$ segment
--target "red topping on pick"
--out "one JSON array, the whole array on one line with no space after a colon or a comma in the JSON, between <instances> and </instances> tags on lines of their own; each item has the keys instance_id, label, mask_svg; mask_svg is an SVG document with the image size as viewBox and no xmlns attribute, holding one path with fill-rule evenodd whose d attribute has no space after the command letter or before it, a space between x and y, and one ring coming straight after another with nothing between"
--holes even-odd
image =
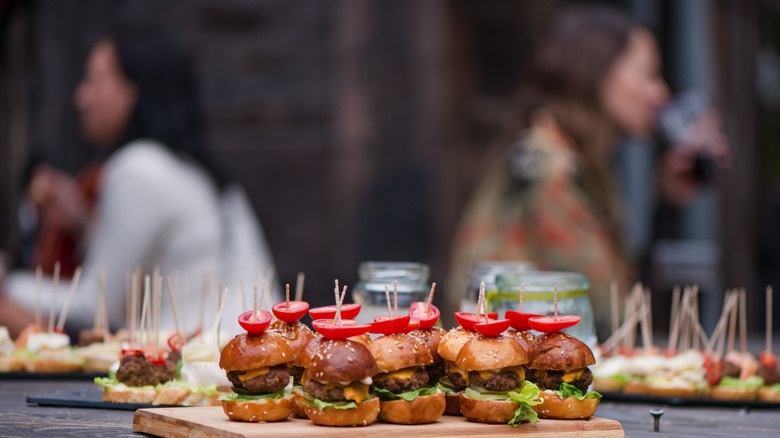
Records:
<instances>
[{"instance_id":1,"label":"red topping on pick","mask_svg":"<svg viewBox=\"0 0 780 438\"><path fill-rule=\"evenodd\" d=\"M495 337L499 335L508 329L510 325L510 320L506 319L501 320L491 320L488 322L479 322L474 325L474 330L483 335L489 337Z\"/></svg>"},{"instance_id":2,"label":"red topping on pick","mask_svg":"<svg viewBox=\"0 0 780 438\"><path fill-rule=\"evenodd\" d=\"M329 306L319 307L310 309L309 313L313 320L328 319L334 319L336 315L336 305L331 305ZM345 320L355 319L359 313L361 308L361 304L343 304L341 307L341 317Z\"/></svg>"},{"instance_id":3,"label":"red topping on pick","mask_svg":"<svg viewBox=\"0 0 780 438\"><path fill-rule=\"evenodd\" d=\"M717 385L721 378L722 374L722 360L716 360L711 356L707 356L704 361L703 366L706 372L706 377L708 381L711 385Z\"/></svg>"},{"instance_id":4,"label":"red topping on pick","mask_svg":"<svg viewBox=\"0 0 780 438\"><path fill-rule=\"evenodd\" d=\"M470 331L474 331L474 324L478 322L484 322L484 317L475 313L463 312L455 312L456 319L461 326L465 329ZM493 312L488 314L489 320L495 320L499 317L497 312Z\"/></svg>"},{"instance_id":5,"label":"red topping on pick","mask_svg":"<svg viewBox=\"0 0 780 438\"><path fill-rule=\"evenodd\" d=\"M141 350L137 349L122 349L121 351L121 355L124 356L130 355L130 356L139 354L143 355L145 353Z\"/></svg>"},{"instance_id":6,"label":"red topping on pick","mask_svg":"<svg viewBox=\"0 0 780 438\"><path fill-rule=\"evenodd\" d=\"M293 322L297 321L309 311L309 304L304 301L283 301L272 306L272 311L276 318L285 322Z\"/></svg>"},{"instance_id":7,"label":"red topping on pick","mask_svg":"<svg viewBox=\"0 0 780 438\"><path fill-rule=\"evenodd\" d=\"M434 326L440 317L440 312L438 308L432 304L429 307L427 302L414 302L410 305L409 314L410 318L420 322L420 328L430 328Z\"/></svg>"},{"instance_id":8,"label":"red topping on pick","mask_svg":"<svg viewBox=\"0 0 780 438\"><path fill-rule=\"evenodd\" d=\"M528 322L528 318L542 316L544 315L529 313L524 313L510 310L505 312L505 316L510 322L511 327L519 331L523 331L532 330Z\"/></svg>"},{"instance_id":9,"label":"red topping on pick","mask_svg":"<svg viewBox=\"0 0 780 438\"><path fill-rule=\"evenodd\" d=\"M403 331L403 333L407 334L411 332L420 328L421 328L421 322L417 320L410 320L407 326Z\"/></svg>"},{"instance_id":10,"label":"red topping on pick","mask_svg":"<svg viewBox=\"0 0 780 438\"><path fill-rule=\"evenodd\" d=\"M339 325L334 319L318 319L311 322L316 331L326 338L335 340L344 339L365 334L372 328L372 324L357 324L357 322L353 320L341 320Z\"/></svg>"},{"instance_id":11,"label":"red topping on pick","mask_svg":"<svg viewBox=\"0 0 780 438\"><path fill-rule=\"evenodd\" d=\"M168 345L172 351L179 351L184 343L184 334L180 333L175 333L169 337L167 341Z\"/></svg>"},{"instance_id":12,"label":"red topping on pick","mask_svg":"<svg viewBox=\"0 0 780 438\"><path fill-rule=\"evenodd\" d=\"M546 316L532 317L527 320L531 328L536 331L549 333L556 332L575 325L581 320L581 317L573 315L561 315L557 316Z\"/></svg>"},{"instance_id":13,"label":"red topping on pick","mask_svg":"<svg viewBox=\"0 0 780 438\"><path fill-rule=\"evenodd\" d=\"M409 316L392 317L390 316L377 316L371 326L370 333L387 335L397 333L401 333L408 327L410 320Z\"/></svg>"},{"instance_id":14,"label":"red topping on pick","mask_svg":"<svg viewBox=\"0 0 780 438\"><path fill-rule=\"evenodd\" d=\"M248 333L255 334L262 334L269 325L272 319L271 312L260 310L256 313L253 311L248 311L241 314L238 318L239 323Z\"/></svg>"},{"instance_id":15,"label":"red topping on pick","mask_svg":"<svg viewBox=\"0 0 780 438\"><path fill-rule=\"evenodd\" d=\"M777 362L777 358L774 354L767 352L769 351L765 351L760 354L759 358L761 365L765 367L770 369L774 368Z\"/></svg>"}]
</instances>

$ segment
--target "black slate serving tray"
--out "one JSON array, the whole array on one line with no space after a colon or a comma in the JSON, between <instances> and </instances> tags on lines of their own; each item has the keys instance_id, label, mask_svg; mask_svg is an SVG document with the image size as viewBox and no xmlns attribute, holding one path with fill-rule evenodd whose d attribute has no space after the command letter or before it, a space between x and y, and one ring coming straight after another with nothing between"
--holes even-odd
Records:
<instances>
[{"instance_id":1,"label":"black slate serving tray","mask_svg":"<svg viewBox=\"0 0 780 438\"><path fill-rule=\"evenodd\" d=\"M26 398L27 403L43 406L72 407L105 409L128 410L134 411L140 408L167 407L162 405L157 406L148 404L115 403L102 401L103 388L95 385L91 385L82 389L68 390L32 395Z\"/></svg>"},{"instance_id":2,"label":"black slate serving tray","mask_svg":"<svg viewBox=\"0 0 780 438\"><path fill-rule=\"evenodd\" d=\"M610 392L602 392L603 401L649 403L676 406L693 406L720 407L770 409L780 409L780 403L761 401L742 401L722 400L707 398L666 397L660 397L648 395L643 395L629 394Z\"/></svg>"}]
</instances>

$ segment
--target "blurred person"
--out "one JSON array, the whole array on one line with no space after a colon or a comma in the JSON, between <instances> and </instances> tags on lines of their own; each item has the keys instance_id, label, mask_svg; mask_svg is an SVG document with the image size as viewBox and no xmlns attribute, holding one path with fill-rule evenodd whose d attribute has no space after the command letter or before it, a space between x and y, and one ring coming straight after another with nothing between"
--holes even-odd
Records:
<instances>
[{"instance_id":1,"label":"blurred person","mask_svg":"<svg viewBox=\"0 0 780 438\"><path fill-rule=\"evenodd\" d=\"M590 299L594 309L597 332L603 341L609 333L610 309L609 285L614 280L624 294L638 277L624 242L621 205L616 184L615 154L620 138L627 136L651 138L658 113L669 99L669 91L661 75L660 58L656 40L648 29L621 12L602 6L576 6L562 11L555 20L548 38L543 41L536 54L534 83L521 94L517 118L509 129L508 152L489 168L469 204L457 231L450 263L450 288L466 290L467 275L473 263L482 260L523 260L537 263L540 269L573 271L585 274L591 280ZM658 169L658 190L663 198L680 205L691 201L701 185L693 173L697 153L711 154L720 166L728 166L728 146L719 129L717 114L710 111L691 124L686 147L671 148L660 157ZM703 142L703 132L712 132L713 125L718 134L713 141Z\"/></svg>"},{"instance_id":2,"label":"blurred person","mask_svg":"<svg viewBox=\"0 0 780 438\"><path fill-rule=\"evenodd\" d=\"M38 216L38 235L32 267L40 263L48 274L41 289L43 313L47 315L54 290L50 275L55 262L61 261L63 276L68 278L77 264L83 264L83 275L68 316L67 328L70 333L92 326L97 292L98 269L105 269L109 327L115 330L125 325L126 273L139 267L149 275L156 266L164 276L177 274L180 291L188 278L190 287L189 322L199 316L201 281L204 272L211 272L212 282L221 281L231 290L224 312L224 326L233 327L239 310L237 280L242 279L248 288L272 268L272 259L261 228L241 187L228 181L207 154L204 122L191 62L176 42L159 28L139 23L124 23L94 45L86 62L85 75L72 96L80 118L80 129L83 140L103 150L107 157L83 170L76 179L47 165L38 165L33 171L27 194ZM19 271L6 274L0 289L0 325L8 325L14 334L33 321L36 285L34 272ZM173 319L168 297L164 298L161 327L173 329ZM67 295L68 280L61 280L56 305L60 310ZM217 306L210 306L206 312L209 327ZM216 301L212 293L209 303Z\"/></svg>"}]
</instances>

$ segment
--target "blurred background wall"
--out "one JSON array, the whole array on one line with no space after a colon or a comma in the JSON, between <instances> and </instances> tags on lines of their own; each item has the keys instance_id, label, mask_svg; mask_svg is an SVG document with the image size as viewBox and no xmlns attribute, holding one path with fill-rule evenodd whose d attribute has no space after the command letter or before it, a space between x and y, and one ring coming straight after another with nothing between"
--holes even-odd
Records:
<instances>
[{"instance_id":1,"label":"blurred background wall","mask_svg":"<svg viewBox=\"0 0 780 438\"><path fill-rule=\"evenodd\" d=\"M0 245L11 254L20 247L15 227L19 191L26 159L33 154L74 173L90 161L93 152L79 141L72 95L91 45L118 19L142 16L170 27L190 47L196 58L212 147L224 167L247 188L270 242L282 282L293 282L298 270L307 272L307 297L315 306L329 301L333 277L351 285L356 283L358 262L371 259L422 261L431 265L433 282L444 280L452 234L468 196L487 164L501 151L497 142L510 109L514 88L527 75L531 45L539 38L557 6L573 2L520 0L467 1L463 0L214 1L92 0L0 0ZM780 33L780 1L625 0L608 2L631 13L656 29L664 56L665 74L673 91L698 88L710 95L724 116L734 155L734 171L684 211L668 211L659 217L652 196L653 147L629 141L620 154L629 212L628 234L637 258L643 260L644 278L657 293L655 305L664 308L671 284L700 282L712 309L719 308L724 287L745 286L752 295L752 314L762 315L762 285L780 280L780 157L774 145L780 140L777 118L780 101ZM711 310L704 308L705 325L712 323Z\"/></svg>"}]
</instances>

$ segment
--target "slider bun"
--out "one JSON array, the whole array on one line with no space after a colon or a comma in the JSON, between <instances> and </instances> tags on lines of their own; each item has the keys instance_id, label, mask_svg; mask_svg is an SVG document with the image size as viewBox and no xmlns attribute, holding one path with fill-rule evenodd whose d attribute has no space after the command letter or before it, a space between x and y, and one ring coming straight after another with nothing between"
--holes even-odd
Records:
<instances>
[{"instance_id":1,"label":"slider bun","mask_svg":"<svg viewBox=\"0 0 780 438\"><path fill-rule=\"evenodd\" d=\"M102 401L107 402L137 404L152 404L157 394L156 390L153 388L143 389L145 388L121 387L118 388L110 386L104 387Z\"/></svg>"},{"instance_id":2,"label":"slider bun","mask_svg":"<svg viewBox=\"0 0 780 438\"><path fill-rule=\"evenodd\" d=\"M464 344L457 357L456 364L459 368L469 371L492 370L513 366L522 365L528 362L528 356L519 344L511 336L489 337L478 336Z\"/></svg>"},{"instance_id":3,"label":"slider bun","mask_svg":"<svg viewBox=\"0 0 780 438\"><path fill-rule=\"evenodd\" d=\"M463 416L472 421L482 423L505 424L514 418L515 412L519 406L519 402L508 400L504 401L500 400L493 400L473 399L462 393L460 395L460 410Z\"/></svg>"},{"instance_id":4,"label":"slider bun","mask_svg":"<svg viewBox=\"0 0 780 438\"><path fill-rule=\"evenodd\" d=\"M592 352L589 347L577 338L561 332L554 332L540 335L532 344L529 353L531 360L528 367L532 369L536 369L560 371L568 371L583 368L595 364L595 359Z\"/></svg>"},{"instance_id":5,"label":"slider bun","mask_svg":"<svg viewBox=\"0 0 780 438\"><path fill-rule=\"evenodd\" d=\"M442 337L447 332L443 329L435 326L427 329L419 329L412 331L409 335L420 341L428 350L431 354L433 360L432 364L437 365L443 362L443 358L438 354L438 347Z\"/></svg>"},{"instance_id":6,"label":"slider bun","mask_svg":"<svg viewBox=\"0 0 780 438\"><path fill-rule=\"evenodd\" d=\"M223 349L220 358L219 367L228 371L241 371L269 366L274 366L294 360L294 354L281 334L274 331L267 331L258 335L247 333L242 333L233 338Z\"/></svg>"},{"instance_id":7,"label":"slider bun","mask_svg":"<svg viewBox=\"0 0 780 438\"><path fill-rule=\"evenodd\" d=\"M433 360L431 355L427 348L415 338L402 334L392 334L374 339L367 347L375 359L379 372L388 372L410 367L430 365Z\"/></svg>"},{"instance_id":8,"label":"slider bun","mask_svg":"<svg viewBox=\"0 0 780 438\"><path fill-rule=\"evenodd\" d=\"M314 424L328 426L366 426L374 422L377 418L380 412L380 400L376 397L357 404L357 408L343 409L327 408L324 410L320 410L316 407L305 404L306 413L309 418Z\"/></svg>"},{"instance_id":9,"label":"slider bun","mask_svg":"<svg viewBox=\"0 0 780 438\"><path fill-rule=\"evenodd\" d=\"M223 411L231 420L253 422L267 421L268 422L284 420L288 418L293 412L293 400L292 395L277 399L272 399L245 401L234 401L222 400Z\"/></svg>"},{"instance_id":10,"label":"slider bun","mask_svg":"<svg viewBox=\"0 0 780 438\"><path fill-rule=\"evenodd\" d=\"M380 401L380 405L381 409L379 415L380 421L397 424L419 424L432 423L442 416L445 410L446 405L445 396L441 391L431 395L417 397L413 401L409 402L405 400Z\"/></svg>"},{"instance_id":11,"label":"slider bun","mask_svg":"<svg viewBox=\"0 0 780 438\"><path fill-rule=\"evenodd\" d=\"M757 395L756 389L745 387L736 387L720 386L718 385L711 388L710 396L715 399L724 400L744 401L745 400L755 400Z\"/></svg>"},{"instance_id":12,"label":"slider bun","mask_svg":"<svg viewBox=\"0 0 780 438\"><path fill-rule=\"evenodd\" d=\"M586 419L592 416L598 408L598 399L589 399L579 400L573 397L569 397L562 399L556 394L550 391L544 391L539 395L543 403L531 407L537 413L539 417L544 418L572 420L577 419Z\"/></svg>"},{"instance_id":13,"label":"slider bun","mask_svg":"<svg viewBox=\"0 0 780 438\"><path fill-rule=\"evenodd\" d=\"M443 359L447 361L455 362L460 351L464 344L479 335L476 332L468 331L461 327L457 327L450 330L443 335L439 343L438 352Z\"/></svg>"},{"instance_id":14,"label":"slider bun","mask_svg":"<svg viewBox=\"0 0 780 438\"><path fill-rule=\"evenodd\" d=\"M462 416L460 408L460 392L453 392L445 395L446 405L445 414L449 415L458 416Z\"/></svg>"},{"instance_id":15,"label":"slider bun","mask_svg":"<svg viewBox=\"0 0 780 438\"><path fill-rule=\"evenodd\" d=\"M363 380L367 377L372 377L378 372L376 362L369 349L357 342L348 340L325 340L321 344L312 358L307 372L308 378L323 382L351 382Z\"/></svg>"}]
</instances>

